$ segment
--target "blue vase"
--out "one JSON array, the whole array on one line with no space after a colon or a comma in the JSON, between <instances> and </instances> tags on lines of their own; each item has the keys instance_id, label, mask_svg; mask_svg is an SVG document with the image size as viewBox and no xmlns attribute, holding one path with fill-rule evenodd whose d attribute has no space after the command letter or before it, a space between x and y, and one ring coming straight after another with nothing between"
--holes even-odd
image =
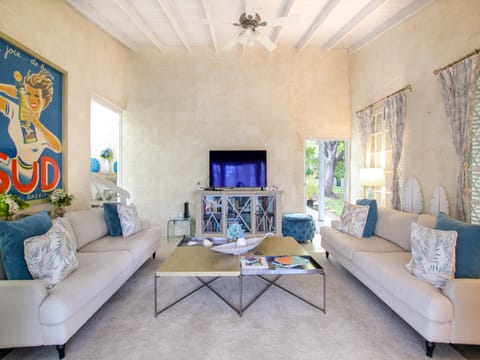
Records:
<instances>
[{"instance_id":1,"label":"blue vase","mask_svg":"<svg viewBox=\"0 0 480 360\"><path fill-rule=\"evenodd\" d=\"M91 158L90 161L90 171L93 172L99 172L100 168L100 164L98 160L95 158Z\"/></svg>"}]
</instances>

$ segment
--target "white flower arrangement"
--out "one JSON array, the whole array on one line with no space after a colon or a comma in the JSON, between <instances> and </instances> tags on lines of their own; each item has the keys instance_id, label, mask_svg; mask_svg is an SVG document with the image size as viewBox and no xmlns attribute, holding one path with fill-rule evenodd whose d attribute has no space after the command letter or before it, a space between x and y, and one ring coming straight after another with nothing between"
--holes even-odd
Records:
<instances>
[{"instance_id":1,"label":"white flower arrangement","mask_svg":"<svg viewBox=\"0 0 480 360\"><path fill-rule=\"evenodd\" d=\"M5 194L0 194L0 216L5 217L9 217L15 215L19 210L24 209L29 207L29 204L27 203L17 195Z\"/></svg>"},{"instance_id":2,"label":"white flower arrangement","mask_svg":"<svg viewBox=\"0 0 480 360\"><path fill-rule=\"evenodd\" d=\"M57 189L56 189L50 194L49 198L49 202L56 207L62 208L65 207L70 206L74 197L73 195L66 193L63 189L59 188Z\"/></svg>"}]
</instances>

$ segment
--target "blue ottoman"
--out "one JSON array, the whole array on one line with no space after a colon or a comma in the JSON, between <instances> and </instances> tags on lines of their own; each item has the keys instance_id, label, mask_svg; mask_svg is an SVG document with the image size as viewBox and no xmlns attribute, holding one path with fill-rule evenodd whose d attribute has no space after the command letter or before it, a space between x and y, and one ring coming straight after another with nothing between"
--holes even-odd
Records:
<instances>
[{"instance_id":1,"label":"blue ottoman","mask_svg":"<svg viewBox=\"0 0 480 360\"><path fill-rule=\"evenodd\" d=\"M294 238L299 242L303 242L310 241L314 238L315 234L315 223L311 215L305 214L284 214L282 218L282 232L283 236L290 236Z\"/></svg>"}]
</instances>

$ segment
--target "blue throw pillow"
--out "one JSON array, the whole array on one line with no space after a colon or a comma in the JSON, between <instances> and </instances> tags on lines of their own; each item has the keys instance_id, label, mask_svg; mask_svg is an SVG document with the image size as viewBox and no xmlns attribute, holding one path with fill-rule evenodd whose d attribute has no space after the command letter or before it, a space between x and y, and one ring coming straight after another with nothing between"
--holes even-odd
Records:
<instances>
[{"instance_id":1,"label":"blue throw pillow","mask_svg":"<svg viewBox=\"0 0 480 360\"><path fill-rule=\"evenodd\" d=\"M104 216L108 231L110 236L122 236L122 232L121 223L118 215L117 208L117 203L104 203Z\"/></svg>"},{"instance_id":2,"label":"blue throw pillow","mask_svg":"<svg viewBox=\"0 0 480 360\"><path fill-rule=\"evenodd\" d=\"M452 218L442 212L437 215L435 229L444 230L455 230L458 234L456 248L456 267L455 278L480 278L480 225L468 224Z\"/></svg>"},{"instance_id":3,"label":"blue throw pillow","mask_svg":"<svg viewBox=\"0 0 480 360\"><path fill-rule=\"evenodd\" d=\"M356 201L357 206L358 205L367 205L369 206L369 210L366 223L364 228L363 237L369 237L373 236L376 225L377 219L377 203L375 199L360 199Z\"/></svg>"},{"instance_id":4,"label":"blue throw pillow","mask_svg":"<svg viewBox=\"0 0 480 360\"><path fill-rule=\"evenodd\" d=\"M47 232L52 227L52 222L47 212L43 211L33 215L28 216L16 221L0 221L0 248L4 269L7 279L12 280L27 280L32 279L24 259L24 240L31 237L41 235Z\"/></svg>"}]
</instances>

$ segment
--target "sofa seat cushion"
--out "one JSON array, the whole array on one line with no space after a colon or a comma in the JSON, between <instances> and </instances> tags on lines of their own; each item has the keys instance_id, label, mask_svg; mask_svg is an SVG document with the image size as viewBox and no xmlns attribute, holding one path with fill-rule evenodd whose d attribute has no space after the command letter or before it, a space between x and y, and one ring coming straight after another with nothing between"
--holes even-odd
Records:
<instances>
[{"instance_id":1,"label":"sofa seat cushion","mask_svg":"<svg viewBox=\"0 0 480 360\"><path fill-rule=\"evenodd\" d=\"M448 322L453 321L454 311L452 302L438 289L408 272L404 265L410 261L411 254L406 252L400 253L377 253L359 252L354 254L352 262L370 277L378 282L384 290L407 305L413 310L418 312L422 316L427 319L434 322ZM382 297L380 293L376 295Z\"/></svg>"},{"instance_id":2,"label":"sofa seat cushion","mask_svg":"<svg viewBox=\"0 0 480 360\"><path fill-rule=\"evenodd\" d=\"M108 229L104 217L103 209L91 209L87 210L82 210L67 212L65 216L67 217L74 231L77 243L78 249L82 248L83 246L108 234Z\"/></svg>"},{"instance_id":3,"label":"sofa seat cushion","mask_svg":"<svg viewBox=\"0 0 480 360\"><path fill-rule=\"evenodd\" d=\"M357 238L330 227L325 226L320 229L322 247L325 243L330 248L332 248L351 261L354 253L360 251L387 252L405 252L402 248L391 242L377 236L373 236L368 238Z\"/></svg>"},{"instance_id":4,"label":"sofa seat cushion","mask_svg":"<svg viewBox=\"0 0 480 360\"><path fill-rule=\"evenodd\" d=\"M83 252L105 252L119 250L123 250L128 251L132 256L135 262L145 260L145 254L153 253L159 247L160 232L160 228L153 227L134 234L127 238L121 237L106 236L90 243L83 247L80 251Z\"/></svg>"},{"instance_id":5,"label":"sofa seat cushion","mask_svg":"<svg viewBox=\"0 0 480 360\"><path fill-rule=\"evenodd\" d=\"M410 251L410 234L411 224L417 221L419 215L415 213L409 213L387 208L379 208L377 212L377 222L374 234L395 243L406 251Z\"/></svg>"},{"instance_id":6,"label":"sofa seat cushion","mask_svg":"<svg viewBox=\"0 0 480 360\"><path fill-rule=\"evenodd\" d=\"M79 268L63 281L57 284L54 288L49 290L49 295L42 304L40 308L40 320L43 325L54 325L59 324L67 320L98 296L106 288L119 277L124 277L124 272L131 272L132 257L128 251L111 251L113 252L89 253L78 253L79 264Z\"/></svg>"}]
</instances>

